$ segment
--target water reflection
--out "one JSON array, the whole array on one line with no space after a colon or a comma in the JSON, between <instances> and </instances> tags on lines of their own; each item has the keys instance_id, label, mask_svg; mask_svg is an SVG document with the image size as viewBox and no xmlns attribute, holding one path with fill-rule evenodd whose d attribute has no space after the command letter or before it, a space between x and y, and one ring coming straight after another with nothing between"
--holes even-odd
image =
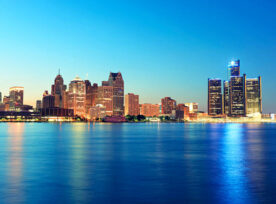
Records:
<instances>
[{"instance_id":1,"label":"water reflection","mask_svg":"<svg viewBox=\"0 0 276 204\"><path fill-rule=\"evenodd\" d=\"M73 124L72 125L71 132L72 142L70 150L71 157L70 178L70 184L72 185L70 194L75 203L81 203L87 200L85 190L88 186L87 179L87 175L88 171L85 167L86 150L85 139L85 133L87 128L87 124L81 123L75 123ZM91 171L91 168L88 170Z\"/></svg>"},{"instance_id":2,"label":"water reflection","mask_svg":"<svg viewBox=\"0 0 276 204\"><path fill-rule=\"evenodd\" d=\"M222 179L219 181L223 182L222 192L225 195L224 202L233 203L246 203L250 202L249 197L248 179L246 175L247 171L246 166L247 166L246 162L244 145L243 141L245 138L243 133L244 127L243 129L244 124L225 124L225 133L222 138L222 152L221 156Z\"/></svg>"},{"instance_id":3,"label":"water reflection","mask_svg":"<svg viewBox=\"0 0 276 204\"><path fill-rule=\"evenodd\" d=\"M23 149L22 145L23 145L24 123L9 123L8 125L9 151L8 158L9 156L8 169L8 184L9 182L8 192L9 202L12 203L19 203L23 201L24 197L23 187L22 180L23 173L22 171L23 167L23 163L22 159L23 155Z\"/></svg>"}]
</instances>

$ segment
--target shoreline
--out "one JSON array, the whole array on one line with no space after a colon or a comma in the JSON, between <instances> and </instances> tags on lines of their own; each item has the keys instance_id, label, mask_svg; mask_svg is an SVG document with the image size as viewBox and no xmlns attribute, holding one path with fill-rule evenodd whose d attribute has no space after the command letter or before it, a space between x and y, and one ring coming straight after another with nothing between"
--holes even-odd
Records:
<instances>
[{"instance_id":1,"label":"shoreline","mask_svg":"<svg viewBox=\"0 0 276 204\"><path fill-rule=\"evenodd\" d=\"M112 124L117 124L128 123L132 124L139 123L149 123L153 124L160 123L188 123L186 124L192 123L209 124L213 124L232 123L238 123L243 124L241 123L248 124L253 124L260 123L258 124L265 123L276 123L276 120L272 120L254 121L163 121L153 122L149 121L131 122L111 122L93 121L34 121L28 120L20 121L6 120L4 121L0 121L0 123L87 123Z\"/></svg>"}]
</instances>

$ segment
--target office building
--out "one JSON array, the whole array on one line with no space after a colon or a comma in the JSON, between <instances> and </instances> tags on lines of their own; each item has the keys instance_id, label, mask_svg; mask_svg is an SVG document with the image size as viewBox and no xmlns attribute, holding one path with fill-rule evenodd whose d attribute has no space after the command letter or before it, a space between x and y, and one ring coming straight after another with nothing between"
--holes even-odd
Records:
<instances>
[{"instance_id":1,"label":"office building","mask_svg":"<svg viewBox=\"0 0 276 204\"><path fill-rule=\"evenodd\" d=\"M85 83L81 78L77 77L75 79L71 81L69 85L68 98L68 109L72 109L74 111L74 115L81 117L85 117L85 96L86 92L85 87Z\"/></svg>"},{"instance_id":2,"label":"office building","mask_svg":"<svg viewBox=\"0 0 276 204\"><path fill-rule=\"evenodd\" d=\"M89 110L90 108L95 106L96 105L96 101L98 93L98 84L94 83L92 86L89 80L85 80L86 92L86 96L85 105L86 113L89 114Z\"/></svg>"},{"instance_id":3,"label":"office building","mask_svg":"<svg viewBox=\"0 0 276 204\"><path fill-rule=\"evenodd\" d=\"M132 115L136 116L140 114L139 105L139 95L136 95L132 93L127 93L129 94L125 95L125 115Z\"/></svg>"},{"instance_id":4,"label":"office building","mask_svg":"<svg viewBox=\"0 0 276 204\"><path fill-rule=\"evenodd\" d=\"M2 93L0 91L0 105L2 102Z\"/></svg>"},{"instance_id":5,"label":"office building","mask_svg":"<svg viewBox=\"0 0 276 204\"><path fill-rule=\"evenodd\" d=\"M106 111L106 115L111 116L113 115L113 97L113 87L109 85L110 84L106 81L103 81L101 86L98 87L98 92L96 100L96 104L98 105L102 105L104 106Z\"/></svg>"},{"instance_id":6,"label":"office building","mask_svg":"<svg viewBox=\"0 0 276 204\"><path fill-rule=\"evenodd\" d=\"M172 114L172 111L176 109L176 102L175 100L170 98L171 97L166 97L162 99L161 100L162 114Z\"/></svg>"},{"instance_id":7,"label":"office building","mask_svg":"<svg viewBox=\"0 0 276 204\"><path fill-rule=\"evenodd\" d=\"M10 91L9 94L10 98L9 99L9 107L10 105L9 109L13 111L20 107L21 106L23 106L23 100L24 92L24 88L22 87L18 87L18 86L16 87L11 87L9 91Z\"/></svg>"},{"instance_id":8,"label":"office building","mask_svg":"<svg viewBox=\"0 0 276 204\"><path fill-rule=\"evenodd\" d=\"M106 107L100 104L96 105L90 108L89 111L89 115L88 119L90 120L94 120L103 119L106 115Z\"/></svg>"},{"instance_id":9,"label":"office building","mask_svg":"<svg viewBox=\"0 0 276 204\"><path fill-rule=\"evenodd\" d=\"M257 114L261 114L262 112L262 104L261 85L261 77L257 77L259 78L247 78L246 81L246 115L249 116L253 116Z\"/></svg>"},{"instance_id":10,"label":"office building","mask_svg":"<svg viewBox=\"0 0 276 204\"><path fill-rule=\"evenodd\" d=\"M229 112L230 106L230 102L229 87L229 81L224 81L223 94L223 112L225 115L229 115L230 111Z\"/></svg>"},{"instance_id":11,"label":"office building","mask_svg":"<svg viewBox=\"0 0 276 204\"><path fill-rule=\"evenodd\" d=\"M59 74L58 74L55 79L54 83L51 88L51 96L52 94L55 98L55 104L54 106L56 107L63 108L63 92L66 91L66 85L64 85L64 81L61 75Z\"/></svg>"},{"instance_id":12,"label":"office building","mask_svg":"<svg viewBox=\"0 0 276 204\"><path fill-rule=\"evenodd\" d=\"M36 109L37 111L41 109L42 107L42 101L41 100L37 100L36 103Z\"/></svg>"},{"instance_id":13,"label":"office building","mask_svg":"<svg viewBox=\"0 0 276 204\"><path fill-rule=\"evenodd\" d=\"M211 115L215 116L216 115L222 115L223 113L222 93L222 83L220 79L208 79L208 114Z\"/></svg>"},{"instance_id":14,"label":"office building","mask_svg":"<svg viewBox=\"0 0 276 204\"><path fill-rule=\"evenodd\" d=\"M108 81L109 85L113 87L113 115L117 116L122 115L124 115L124 81L120 72L116 73L110 73Z\"/></svg>"},{"instance_id":15,"label":"office building","mask_svg":"<svg viewBox=\"0 0 276 204\"><path fill-rule=\"evenodd\" d=\"M46 91L43 95L42 103L42 107L43 109L48 108L54 108L55 106L55 96L47 94L47 93Z\"/></svg>"},{"instance_id":16,"label":"office building","mask_svg":"<svg viewBox=\"0 0 276 204\"><path fill-rule=\"evenodd\" d=\"M245 74L242 76L232 76L230 80L229 96L230 102L230 115L233 116L245 116L246 112L245 93L245 86L246 76Z\"/></svg>"},{"instance_id":17,"label":"office building","mask_svg":"<svg viewBox=\"0 0 276 204\"><path fill-rule=\"evenodd\" d=\"M143 115L147 117L158 117L160 113L160 105L158 104L151 104L145 103L147 104L141 104L140 107L140 115Z\"/></svg>"}]
</instances>

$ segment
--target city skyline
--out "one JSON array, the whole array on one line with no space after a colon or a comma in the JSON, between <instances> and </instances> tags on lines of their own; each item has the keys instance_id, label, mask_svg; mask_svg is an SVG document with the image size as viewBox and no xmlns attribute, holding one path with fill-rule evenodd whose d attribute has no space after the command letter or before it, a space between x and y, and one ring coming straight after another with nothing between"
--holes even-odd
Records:
<instances>
[{"instance_id":1,"label":"city skyline","mask_svg":"<svg viewBox=\"0 0 276 204\"><path fill-rule=\"evenodd\" d=\"M263 113L276 112L274 103L276 99L273 93L275 71L274 66L276 62L275 51L275 29L272 25L276 18L273 9L276 3L267 1L259 2L235 1L230 4L219 2L214 3L205 1L184 3L179 1L172 3L161 2L157 4L145 1L122 3L112 1L90 2L54 2L48 1L37 3L33 1L22 2L16 1L0 1L0 23L1 27L0 38L0 67L5 72L1 74L0 87L3 96L8 94L10 86L24 86L24 96L26 104L35 105L35 101L42 98L42 93L49 88L60 67L66 85L78 75L83 79L88 79L93 83L100 83L110 71L119 71L124 74L125 84L125 93L132 93L139 94L141 103L160 103L161 98L168 96L180 102L198 102L201 110L207 111L206 78L216 77L227 80L227 63L232 59L240 58L243 73L250 73L247 77L262 76L263 108Z\"/></svg>"}]
</instances>

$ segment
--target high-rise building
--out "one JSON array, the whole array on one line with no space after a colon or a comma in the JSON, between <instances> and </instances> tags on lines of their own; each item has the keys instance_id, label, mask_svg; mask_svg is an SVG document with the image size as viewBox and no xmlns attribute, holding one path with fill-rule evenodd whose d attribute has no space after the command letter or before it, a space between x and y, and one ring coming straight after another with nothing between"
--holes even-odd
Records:
<instances>
[{"instance_id":1,"label":"high-rise building","mask_svg":"<svg viewBox=\"0 0 276 204\"><path fill-rule=\"evenodd\" d=\"M85 102L86 112L89 116L89 112L90 108L95 106L96 105L96 101L98 93L98 84L94 83L93 86L91 84L89 80L85 80L86 90L86 100Z\"/></svg>"},{"instance_id":2,"label":"high-rise building","mask_svg":"<svg viewBox=\"0 0 276 204\"><path fill-rule=\"evenodd\" d=\"M124 115L124 81L120 72L116 73L110 73L108 81L109 82L109 86L112 86L113 88L113 115L117 116L120 115Z\"/></svg>"},{"instance_id":3,"label":"high-rise building","mask_svg":"<svg viewBox=\"0 0 276 204\"><path fill-rule=\"evenodd\" d=\"M125 115L134 115L136 116L140 114L139 107L139 95L136 95L132 93L127 93L129 94L125 95Z\"/></svg>"},{"instance_id":4,"label":"high-rise building","mask_svg":"<svg viewBox=\"0 0 276 204\"><path fill-rule=\"evenodd\" d=\"M229 63L228 68L228 77L230 80L230 77L236 76L240 76L240 60L233 60Z\"/></svg>"},{"instance_id":5,"label":"high-rise building","mask_svg":"<svg viewBox=\"0 0 276 204\"><path fill-rule=\"evenodd\" d=\"M2 93L0 91L0 103L2 103Z\"/></svg>"},{"instance_id":6,"label":"high-rise building","mask_svg":"<svg viewBox=\"0 0 276 204\"><path fill-rule=\"evenodd\" d=\"M71 81L69 85L68 100L68 109L70 109L74 110L74 115L76 115L80 117L85 117L85 92L86 94L85 86L85 82L78 77L77 77L72 81Z\"/></svg>"},{"instance_id":7,"label":"high-rise building","mask_svg":"<svg viewBox=\"0 0 276 204\"><path fill-rule=\"evenodd\" d=\"M162 99L161 98L162 114L172 114L172 110L175 110L176 108L176 102L175 100L170 98L171 97L166 97Z\"/></svg>"},{"instance_id":8,"label":"high-rise building","mask_svg":"<svg viewBox=\"0 0 276 204\"><path fill-rule=\"evenodd\" d=\"M18 107L23 106L23 100L24 92L24 88L22 87L11 87L10 90L10 101L9 99L10 106L10 110L14 110Z\"/></svg>"},{"instance_id":9,"label":"high-rise building","mask_svg":"<svg viewBox=\"0 0 276 204\"><path fill-rule=\"evenodd\" d=\"M105 81L103 81L101 86L98 87L98 92L96 100L96 104L99 105L103 105L105 108L106 115L110 116L113 115L113 96L113 87L109 85L109 83Z\"/></svg>"},{"instance_id":10,"label":"high-rise building","mask_svg":"<svg viewBox=\"0 0 276 204\"><path fill-rule=\"evenodd\" d=\"M230 115L233 116L245 116L246 112L245 93L246 90L245 89L246 84L245 83L246 79L246 75L245 74L242 76L232 76L230 80L229 98L230 100Z\"/></svg>"},{"instance_id":11,"label":"high-rise building","mask_svg":"<svg viewBox=\"0 0 276 204\"><path fill-rule=\"evenodd\" d=\"M42 101L41 100L37 100L36 103L36 110L40 110L42 107Z\"/></svg>"},{"instance_id":12,"label":"high-rise building","mask_svg":"<svg viewBox=\"0 0 276 204\"><path fill-rule=\"evenodd\" d=\"M52 94L55 98L55 107L63 108L63 92L66 91L66 85L64 85L64 81L61 75L59 74L58 74L55 79L53 86L52 84L51 92L51 96Z\"/></svg>"},{"instance_id":13,"label":"high-rise building","mask_svg":"<svg viewBox=\"0 0 276 204\"><path fill-rule=\"evenodd\" d=\"M224 81L223 94L223 113L227 115L229 114L230 103L229 88L229 81Z\"/></svg>"},{"instance_id":14,"label":"high-rise building","mask_svg":"<svg viewBox=\"0 0 276 204\"><path fill-rule=\"evenodd\" d=\"M220 79L208 79L208 114L211 115L222 115L223 113L222 93L222 83Z\"/></svg>"},{"instance_id":15,"label":"high-rise building","mask_svg":"<svg viewBox=\"0 0 276 204\"><path fill-rule=\"evenodd\" d=\"M140 107L140 114L145 116L148 117L158 117L160 113L160 105L158 104L141 104Z\"/></svg>"},{"instance_id":16,"label":"high-rise building","mask_svg":"<svg viewBox=\"0 0 276 204\"><path fill-rule=\"evenodd\" d=\"M246 81L246 115L262 114L262 104L261 85L261 77L257 77L259 78L247 78Z\"/></svg>"}]
</instances>

